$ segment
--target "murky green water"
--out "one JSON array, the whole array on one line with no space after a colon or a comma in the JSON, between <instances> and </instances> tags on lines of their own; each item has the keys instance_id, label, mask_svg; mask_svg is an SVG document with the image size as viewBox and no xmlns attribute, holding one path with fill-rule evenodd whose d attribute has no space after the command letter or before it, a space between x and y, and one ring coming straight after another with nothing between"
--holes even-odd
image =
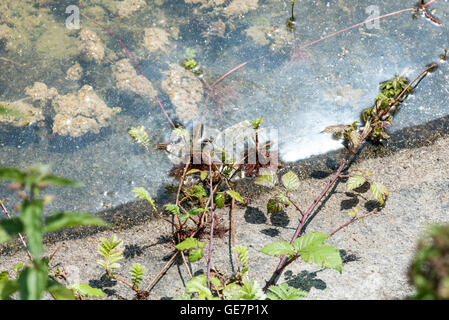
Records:
<instances>
[{"instance_id":1,"label":"murky green water","mask_svg":"<svg viewBox=\"0 0 449 320\"><path fill-rule=\"evenodd\" d=\"M441 67L425 79L394 120L394 130L439 118L449 113L449 84L448 65L437 58L448 47L449 1L438 1L430 7L445 25L439 26L423 18L412 19L412 11L379 20L379 25L365 26L348 31L299 51L291 50L369 18L378 11L380 15L414 6L415 1L298 1L296 7L296 29L288 32L286 25L289 14L288 0L198 0L54 1L50 0L30 1L1 0L0 10L0 101L12 102L33 116L22 123L4 119L0 123L0 165L22 167L38 162L51 163L54 173L83 181L86 187L78 190L53 190L60 198L56 206L61 209L98 211L132 200L132 187L144 186L155 196L161 196L165 185L172 183L168 173L172 166L166 154L154 146L169 140L171 127L156 101L157 94L172 121L191 128L193 120L221 130L244 120L265 117L265 126L279 130L281 160L294 161L339 148L341 143L319 132L326 126L357 121L360 112L372 104L380 83L399 73L414 78L428 63L439 62ZM144 125L151 137L149 151L133 143L127 132L130 127ZM68 5L76 5L82 14L79 29L70 30L65 26ZM118 41L97 24L104 26L122 40L136 58L148 79L144 79ZM187 56L195 56L203 75L199 77L181 67ZM208 88L221 76L246 61L251 61L216 84L212 92ZM15 199L2 183L1 197ZM36 82L44 83L46 87L33 87Z\"/></svg>"}]
</instances>

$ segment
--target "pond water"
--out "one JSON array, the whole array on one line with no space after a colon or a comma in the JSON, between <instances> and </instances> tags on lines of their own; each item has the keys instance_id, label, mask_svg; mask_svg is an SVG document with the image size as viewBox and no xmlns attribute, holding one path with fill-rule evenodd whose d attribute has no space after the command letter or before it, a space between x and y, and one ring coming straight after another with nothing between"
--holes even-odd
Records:
<instances>
[{"instance_id":1,"label":"pond water","mask_svg":"<svg viewBox=\"0 0 449 320\"><path fill-rule=\"evenodd\" d=\"M159 104L158 98L172 122L191 128L193 122L201 122L211 128L223 130L242 121L264 117L263 126L278 131L280 159L285 162L293 162L340 148L342 144L321 132L326 126L357 121L361 111L372 104L382 82L398 74L413 78L430 63L439 62L440 68L425 78L394 119L392 131L438 118L449 114L449 87L448 64L438 58L449 45L449 0L440 0L432 4L429 9L444 25L439 25L423 17L413 19L411 10L352 29L299 50L294 50L342 29L374 17L414 6L416 1L345 1L341 0L297 1L295 9L296 26L290 31L285 25L290 15L290 2L277 0L114 0L98 1L0 0L0 102L26 114L26 118L0 117L0 166L24 167L38 162L50 164L55 174L82 181L86 186L76 190L49 190L60 198L54 207L66 210L100 211L133 200L133 187L144 186L155 197L160 197L173 181L168 174L172 166L167 154L155 145L169 141L172 129ZM146 127L150 140L148 148L135 144L127 131L140 125ZM182 67L185 58L193 58L199 63L200 77ZM2 182L0 197L16 200ZM75 23L78 8L81 14L78 28L68 29L66 22ZM139 63L137 67L121 44L126 46Z\"/></svg>"}]
</instances>

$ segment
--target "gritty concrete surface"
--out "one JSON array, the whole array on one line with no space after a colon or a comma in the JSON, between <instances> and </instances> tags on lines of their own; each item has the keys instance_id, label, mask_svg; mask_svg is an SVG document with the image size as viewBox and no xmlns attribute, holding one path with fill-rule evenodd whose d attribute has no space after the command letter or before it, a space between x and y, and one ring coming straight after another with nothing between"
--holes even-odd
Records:
<instances>
[{"instance_id":1,"label":"gritty concrete surface","mask_svg":"<svg viewBox=\"0 0 449 320\"><path fill-rule=\"evenodd\" d=\"M449 205L449 137L435 140L431 145L410 149L403 149L387 156L362 160L351 167L349 171L361 167L375 173L374 179L389 188L390 197L385 206L377 215L367 218L364 223L358 222L337 233L329 242L340 249L344 262L342 275L334 270L327 270L301 262L290 265L279 280L309 292L308 299L403 299L414 292L407 280L407 269L412 258L418 237L429 223L449 223L448 209ZM82 238L64 240L51 265L63 267L71 279L104 289L110 299L133 299L132 291L120 284L106 279L96 261L100 256L96 253L100 237L110 237L113 232L126 243L125 258L119 273L123 277L127 277L127 270L132 263L139 263L145 266L149 272L144 282L144 287L155 276L173 254L173 247L170 241L170 227L162 221L154 219L146 223L126 229L104 231ZM257 251L270 242L281 240L290 240L298 223L299 214L290 207L283 213L269 216L266 212L266 202L272 191L263 188L260 195L254 198L249 206L236 208L234 212L237 242L249 247L250 259L250 276L263 285L277 266L278 259L261 254ZM345 185L340 181L315 212L313 220L307 227L306 232L319 231L329 233L350 219L347 213L353 205L365 213L375 204L369 191L359 197L345 192ZM150 299L166 299L182 295L184 283L190 278L181 260L173 265L151 290ZM233 266L230 257L230 232L219 238L215 238L212 265L220 272L230 276ZM330 177L301 179L301 187L292 196L300 207L307 208L326 183ZM0 270L5 270L26 259L23 252L1 254ZM221 225L229 227L230 209L216 211ZM189 266L194 275L205 271L206 261L202 260ZM52 252L61 242L48 244L47 252Z\"/></svg>"}]
</instances>

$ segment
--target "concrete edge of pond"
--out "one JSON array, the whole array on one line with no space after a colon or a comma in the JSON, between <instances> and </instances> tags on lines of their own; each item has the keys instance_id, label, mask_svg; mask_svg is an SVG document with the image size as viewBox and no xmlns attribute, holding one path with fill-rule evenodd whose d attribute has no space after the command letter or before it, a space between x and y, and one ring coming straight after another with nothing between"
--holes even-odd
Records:
<instances>
[{"instance_id":1,"label":"concrete edge of pond","mask_svg":"<svg viewBox=\"0 0 449 320\"><path fill-rule=\"evenodd\" d=\"M375 179L388 187L391 194L388 202L381 212L363 222L352 225L331 238L329 242L339 248L344 261L343 274L302 263L291 264L279 281L309 291L309 299L402 299L414 292L407 281L407 269L413 254L417 240L427 223L449 223L447 212L449 205L449 177L441 173L449 172L449 116L420 126L404 129L393 134L390 142L384 147L367 146L361 153L351 168L362 167L375 173ZM52 263L71 271L68 276L77 276L80 281L103 289L111 299L123 298L132 299L132 292L119 284L106 280L96 262L98 258L97 249L99 238L117 234L125 243L125 256L120 273L125 277L127 268L133 263L140 263L148 268L147 283L159 271L170 257L173 249L169 237L171 229L168 225L151 217L149 207L139 200L99 214L114 226L109 230L76 229L53 235L47 239L48 253L61 246ZM267 216L266 211L266 201L273 191L253 186L250 182L243 181L237 188L253 199L249 206L236 208L234 214L236 225L237 242L249 247L250 257L250 276L263 285L275 268L278 260L261 254L258 250L268 243L281 240L289 240L297 225L298 215L291 207L277 215ZM347 212L354 206L364 211L368 210L375 204L368 193L361 198L345 192L344 183L338 183L315 211L313 219L307 227L307 232L320 231L329 233L348 220ZM288 166L301 174L301 186L293 196L301 208L311 203L326 182L327 174L332 172L332 158L337 159L340 151ZM151 291L150 299L172 298L181 295L188 276L181 260L177 261ZM219 272L229 275L235 266L230 258L230 237L228 232L215 239L213 265ZM17 251L17 245L2 246L0 269L5 270L26 259L23 251ZM229 208L217 211L222 226L229 227ZM191 264L192 274L204 273L205 261ZM136 218L133 212L140 213Z\"/></svg>"}]
</instances>

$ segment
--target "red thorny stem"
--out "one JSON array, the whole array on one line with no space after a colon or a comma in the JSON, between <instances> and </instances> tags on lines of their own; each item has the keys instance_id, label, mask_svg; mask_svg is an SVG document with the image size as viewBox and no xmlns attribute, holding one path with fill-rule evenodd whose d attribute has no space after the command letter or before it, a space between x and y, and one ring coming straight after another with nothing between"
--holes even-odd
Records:
<instances>
[{"instance_id":1,"label":"red thorny stem","mask_svg":"<svg viewBox=\"0 0 449 320\"><path fill-rule=\"evenodd\" d=\"M399 14L406 12L415 11L417 8L408 8L386 14L381 16L366 20L360 23L351 26L328 35L309 43L302 46L298 48L294 48L287 51L287 52L296 51L300 51L305 49L320 42L328 39L343 33L371 22L379 20ZM220 77L215 81L214 81L210 87L214 88L213 87L228 76L238 70L242 68L248 64L272 55L276 53L274 52L267 54L251 60L246 61L235 67ZM429 2L422 5L423 8L426 8L438 0L433 0ZM442 23L438 21L433 21L440 24Z\"/></svg>"},{"instance_id":2,"label":"red thorny stem","mask_svg":"<svg viewBox=\"0 0 449 320\"><path fill-rule=\"evenodd\" d=\"M374 127L370 126L367 130L364 131L358 143L352 147L352 148L342 160L338 170L326 185L319 195L313 202L311 206L303 213L299 224L290 242L291 245L301 234L303 228L306 223L318 204L325 196L337 180L341 178L341 174L346 165L349 161L358 151L372 131ZM433 64L424 70L412 81L408 85L396 98L388 107L380 112L379 113L375 120L376 121L381 118L383 114L387 113L391 107L398 102L414 83L426 75L430 71L436 68L437 64ZM277 279L285 268L293 261L288 259L288 255L284 255L281 259L275 271L263 289L266 291L270 285L276 284Z\"/></svg>"},{"instance_id":3,"label":"red thorny stem","mask_svg":"<svg viewBox=\"0 0 449 320\"><path fill-rule=\"evenodd\" d=\"M148 80L149 80L140 66L137 60L134 56L129 50L126 46L117 35L107 28L86 16L85 14L81 13L80 13L83 17L92 22L96 25L103 29L105 31L117 41L122 47L131 60L135 65L141 74ZM168 115L160 100L157 94L155 98L166 118L169 122L172 127L175 128L174 124Z\"/></svg>"}]
</instances>

